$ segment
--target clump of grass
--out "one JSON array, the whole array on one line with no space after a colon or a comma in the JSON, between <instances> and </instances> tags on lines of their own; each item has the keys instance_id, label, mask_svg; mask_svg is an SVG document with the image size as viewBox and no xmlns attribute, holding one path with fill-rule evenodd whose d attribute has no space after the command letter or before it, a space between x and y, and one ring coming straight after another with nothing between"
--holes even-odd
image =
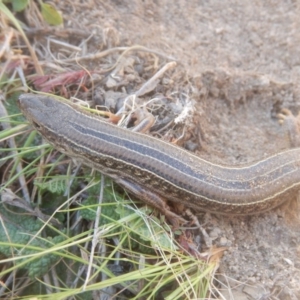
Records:
<instances>
[{"instance_id":1,"label":"clump of grass","mask_svg":"<svg viewBox=\"0 0 300 300\"><path fill-rule=\"evenodd\" d=\"M73 175L68 165L70 161L57 153L47 144L38 145L35 137L28 132L24 135L24 125L14 122L19 131L3 132L4 140L15 137L19 145L14 155L5 155L0 161L5 166L22 161L23 173L32 200L37 200L35 209L31 203L26 203L20 192L12 193L9 187L18 185L18 178L21 174L13 168L1 190L2 205L0 206L1 222L0 248L2 269L0 273L3 282L2 295L7 297L19 294L25 299L27 295L37 295L42 299L52 298L61 299L76 295L83 299L90 293L102 293L109 287L115 294L122 293L132 299L156 298L163 293L166 299L194 298L198 295L207 296L210 278L214 265L210 265L183 252L180 246L176 242L171 229L160 220L150 214L149 208L134 208L125 194L114 190L112 183L108 180L100 195L100 179L98 174L87 175L90 170L83 169L83 174ZM58 169L65 170L67 175L56 174ZM38 211L49 217L41 219ZM24 204L16 206L14 200ZM103 203L97 203L101 197ZM28 206L32 209L23 209Z\"/></svg>"}]
</instances>

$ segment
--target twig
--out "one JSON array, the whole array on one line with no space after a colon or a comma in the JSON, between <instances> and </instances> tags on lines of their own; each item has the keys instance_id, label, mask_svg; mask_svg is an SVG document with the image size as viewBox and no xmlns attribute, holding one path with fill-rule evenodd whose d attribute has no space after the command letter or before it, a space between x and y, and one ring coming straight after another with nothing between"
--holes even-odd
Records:
<instances>
[{"instance_id":1,"label":"twig","mask_svg":"<svg viewBox=\"0 0 300 300\"><path fill-rule=\"evenodd\" d=\"M138 97L143 95L153 90L157 84L157 82L156 81L168 70L175 67L177 65L176 62L173 61L168 63L156 73L145 83L142 86L135 94Z\"/></svg>"},{"instance_id":2,"label":"twig","mask_svg":"<svg viewBox=\"0 0 300 300\"><path fill-rule=\"evenodd\" d=\"M89 55L60 60L58 60L58 62L63 63L67 63L76 62L84 60L95 60L106 56L112 53L124 51L115 64L109 70L113 69L119 62L122 57L128 53L132 51L138 50L140 51L152 53L165 58L172 61L179 61L174 58L166 55L158 51L150 49L146 47L138 45L135 45L131 47L119 47L111 48L107 50L97 53Z\"/></svg>"},{"instance_id":3,"label":"twig","mask_svg":"<svg viewBox=\"0 0 300 300\"><path fill-rule=\"evenodd\" d=\"M99 223L101 212L101 204L103 200L104 184L105 178L103 174L101 174L101 180L99 198L98 205L96 215L94 226L94 232L93 236L91 249L89 263L86 276L85 282L83 286L83 291L85 290L87 285L90 278L91 271L93 263L94 255L96 246L98 245L99 238L98 233L99 235Z\"/></svg>"}]
</instances>

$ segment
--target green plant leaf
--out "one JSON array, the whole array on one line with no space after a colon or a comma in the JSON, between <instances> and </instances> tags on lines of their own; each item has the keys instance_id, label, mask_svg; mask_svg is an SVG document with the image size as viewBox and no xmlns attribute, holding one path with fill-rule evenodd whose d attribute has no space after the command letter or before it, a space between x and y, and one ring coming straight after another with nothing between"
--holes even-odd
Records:
<instances>
[{"instance_id":1,"label":"green plant leaf","mask_svg":"<svg viewBox=\"0 0 300 300\"><path fill-rule=\"evenodd\" d=\"M12 0L11 3L12 3L13 11L18 12L23 11L27 6L29 2L29 0Z\"/></svg>"},{"instance_id":2,"label":"green plant leaf","mask_svg":"<svg viewBox=\"0 0 300 300\"><path fill-rule=\"evenodd\" d=\"M36 180L35 179L34 184L42 190L47 190L51 192L52 193L60 194L64 193L67 188L66 176L55 176L57 177L50 179L52 180L46 181L41 183Z\"/></svg>"},{"instance_id":3,"label":"green plant leaf","mask_svg":"<svg viewBox=\"0 0 300 300\"><path fill-rule=\"evenodd\" d=\"M60 255L49 253L42 255L38 254L50 248L63 241L64 237L59 235L52 237L53 236L42 237L39 233L43 227L43 223L32 216L27 215L20 209L14 209L17 211L15 212L7 210L5 206L0 205L0 212L2 220L0 224L0 253L8 258L10 257L16 259L15 264L21 268L26 269L30 278L39 277L48 272L51 267L61 259Z\"/></svg>"},{"instance_id":4,"label":"green plant leaf","mask_svg":"<svg viewBox=\"0 0 300 300\"><path fill-rule=\"evenodd\" d=\"M49 25L57 25L55 26L62 24L63 20L61 15L55 8L55 7L47 3L41 3L41 12L44 19Z\"/></svg>"}]
</instances>

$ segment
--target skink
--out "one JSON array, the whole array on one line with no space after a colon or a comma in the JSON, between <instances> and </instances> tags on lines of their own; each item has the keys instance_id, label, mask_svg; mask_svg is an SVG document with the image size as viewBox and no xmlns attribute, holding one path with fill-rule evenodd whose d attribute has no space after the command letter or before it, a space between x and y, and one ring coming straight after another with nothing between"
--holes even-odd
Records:
<instances>
[{"instance_id":1,"label":"skink","mask_svg":"<svg viewBox=\"0 0 300 300\"><path fill-rule=\"evenodd\" d=\"M164 200L182 204L197 211L208 211L221 214L252 214L262 212L273 208L292 197L300 188L300 149L291 149L248 165L233 167L214 164L178 147L151 136L127 130L111 124L97 116L82 110L76 105L66 102L59 101L52 97L30 94L24 94L19 97L19 105L22 112L28 120L44 138L58 150L105 174L149 204L159 209L169 217L174 217Z\"/></svg>"}]
</instances>

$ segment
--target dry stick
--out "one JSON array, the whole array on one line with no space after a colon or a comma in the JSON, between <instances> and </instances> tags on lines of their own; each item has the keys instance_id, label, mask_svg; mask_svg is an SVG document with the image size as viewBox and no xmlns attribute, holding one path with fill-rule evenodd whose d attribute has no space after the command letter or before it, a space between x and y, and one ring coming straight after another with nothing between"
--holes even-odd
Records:
<instances>
[{"instance_id":1,"label":"dry stick","mask_svg":"<svg viewBox=\"0 0 300 300\"><path fill-rule=\"evenodd\" d=\"M153 90L157 84L157 82L156 81L168 70L175 67L177 64L177 63L173 61L168 63L156 73L145 83L142 86L135 94L138 97L143 95Z\"/></svg>"},{"instance_id":2,"label":"dry stick","mask_svg":"<svg viewBox=\"0 0 300 300\"><path fill-rule=\"evenodd\" d=\"M0 53L0 57L2 60L2 57L7 50L7 53L10 49L10 45L12 40L14 36L14 33L12 28L9 28L11 29L7 32L4 32L5 41L4 42L1 46Z\"/></svg>"},{"instance_id":3,"label":"dry stick","mask_svg":"<svg viewBox=\"0 0 300 300\"><path fill-rule=\"evenodd\" d=\"M81 48L77 46L73 45L69 43L58 40L52 38L48 38L47 41L47 49L50 43L51 43L56 46L59 46L61 50L62 46L64 49L76 51L81 51Z\"/></svg>"},{"instance_id":4,"label":"dry stick","mask_svg":"<svg viewBox=\"0 0 300 300\"><path fill-rule=\"evenodd\" d=\"M34 38L32 37L39 36L49 36L47 35L57 36L61 38L68 38L74 36L78 37L87 38L91 35L88 31L84 31L76 28L62 28L44 27L40 28L34 27L36 28L31 27L33 28L26 28L24 29L26 33L27 37Z\"/></svg>"},{"instance_id":5,"label":"dry stick","mask_svg":"<svg viewBox=\"0 0 300 300\"><path fill-rule=\"evenodd\" d=\"M86 278L85 282L83 286L83 291L85 291L87 285L89 280L93 263L95 249L98 243L99 237L98 238L99 228L99 223L101 211L101 204L103 200L104 184L105 177L101 172L101 180L99 198L98 205L96 215L94 227L94 232L92 241L92 245L91 249L89 262L88 269L86 274Z\"/></svg>"},{"instance_id":6,"label":"dry stick","mask_svg":"<svg viewBox=\"0 0 300 300\"><path fill-rule=\"evenodd\" d=\"M30 198L29 193L24 175L22 171L23 170L21 161L19 161L16 169L19 174L19 180L23 195L25 199L29 204L30 202ZM4 117L8 117L8 114L0 98L0 118ZM14 138L10 137L8 140L9 147L12 149L16 149L17 147ZM10 123L8 122L2 121L2 126L4 130L7 129L11 129ZM16 157L18 157L18 153L16 150L12 150L11 153Z\"/></svg>"},{"instance_id":7,"label":"dry stick","mask_svg":"<svg viewBox=\"0 0 300 300\"><path fill-rule=\"evenodd\" d=\"M109 69L105 71L107 71L111 70L118 64L122 57L128 53L128 52L138 50L140 51L152 53L165 58L169 60L176 61L178 60L174 59L176 58L170 57L158 51L150 49L146 47L138 45L135 45L131 47L119 47L111 48L107 50L97 53L85 56L80 57L68 58L70 59L56 60L61 63L66 63L77 62L83 60L93 60L101 58L106 56L112 53L117 52L124 51L118 59L116 63Z\"/></svg>"}]
</instances>

